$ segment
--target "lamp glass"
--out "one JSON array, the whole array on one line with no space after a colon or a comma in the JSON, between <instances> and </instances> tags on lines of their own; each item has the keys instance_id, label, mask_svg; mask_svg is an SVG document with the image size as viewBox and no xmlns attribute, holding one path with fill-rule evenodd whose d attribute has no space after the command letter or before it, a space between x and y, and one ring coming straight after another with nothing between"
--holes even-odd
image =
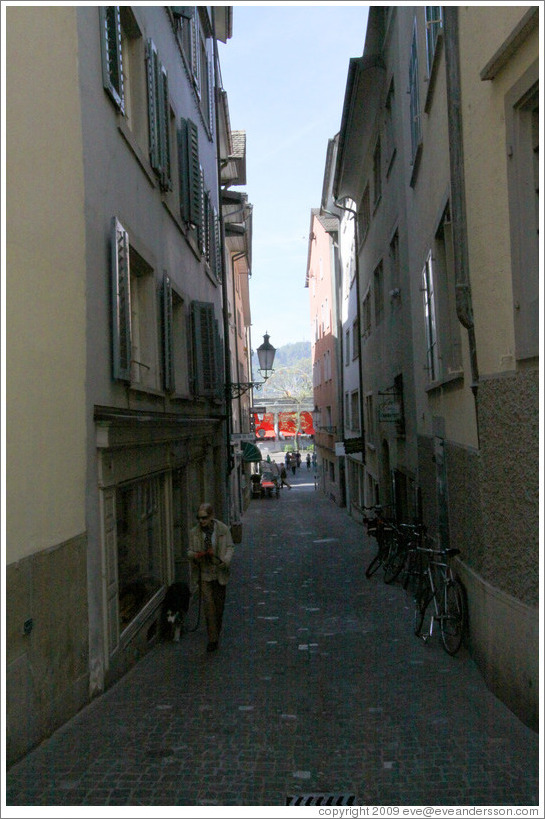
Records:
<instances>
[{"instance_id":1,"label":"lamp glass","mask_svg":"<svg viewBox=\"0 0 545 819\"><path fill-rule=\"evenodd\" d=\"M257 353L259 364L259 370L265 379L267 379L272 371L276 349L269 343L269 336L266 332L264 335L264 342L257 348Z\"/></svg>"}]
</instances>

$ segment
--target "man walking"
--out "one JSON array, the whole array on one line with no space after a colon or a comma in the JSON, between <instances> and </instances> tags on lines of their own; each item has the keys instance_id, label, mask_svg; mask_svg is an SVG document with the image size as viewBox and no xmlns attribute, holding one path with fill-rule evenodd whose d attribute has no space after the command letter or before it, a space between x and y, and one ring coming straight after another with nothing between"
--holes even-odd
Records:
<instances>
[{"instance_id":1,"label":"man walking","mask_svg":"<svg viewBox=\"0 0 545 819\"><path fill-rule=\"evenodd\" d=\"M190 530L189 548L187 554L190 562L191 578L191 590L194 594L199 588L207 626L208 639L207 652L217 651L221 631L227 584L229 577L231 561L234 553L234 547L229 527L213 517L213 507L208 503L201 503L197 513L198 524Z\"/></svg>"}]
</instances>

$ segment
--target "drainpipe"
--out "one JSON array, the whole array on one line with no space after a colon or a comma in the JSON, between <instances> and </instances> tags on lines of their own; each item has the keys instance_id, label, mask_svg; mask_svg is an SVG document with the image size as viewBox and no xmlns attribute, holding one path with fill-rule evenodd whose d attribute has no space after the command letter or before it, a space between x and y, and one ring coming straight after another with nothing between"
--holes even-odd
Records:
<instances>
[{"instance_id":1,"label":"drainpipe","mask_svg":"<svg viewBox=\"0 0 545 819\"><path fill-rule=\"evenodd\" d=\"M467 332L468 336L472 382L471 387L474 398L478 446L480 446L478 406L477 397L479 377L469 266L467 225L461 96L458 10L456 6L443 6L447 96L447 107L449 142L451 199L451 211L453 235L455 278L456 308L458 319Z\"/></svg>"},{"instance_id":2,"label":"drainpipe","mask_svg":"<svg viewBox=\"0 0 545 819\"><path fill-rule=\"evenodd\" d=\"M229 347L228 299L227 282L227 275L225 257L225 229L222 209L221 190L221 161L219 147L220 124L219 119L219 90L217 81L220 76L218 51L215 21L215 7L211 6L212 20L212 32L215 79L214 85L215 103L216 156L217 168L218 192L218 214L220 229L221 255L221 264L224 343L225 347L224 362L224 386L225 414L225 441L227 468L224 473L225 499L223 513L225 522L230 523L231 497L230 476L233 466L231 452L232 409L230 396L231 374Z\"/></svg>"}]
</instances>

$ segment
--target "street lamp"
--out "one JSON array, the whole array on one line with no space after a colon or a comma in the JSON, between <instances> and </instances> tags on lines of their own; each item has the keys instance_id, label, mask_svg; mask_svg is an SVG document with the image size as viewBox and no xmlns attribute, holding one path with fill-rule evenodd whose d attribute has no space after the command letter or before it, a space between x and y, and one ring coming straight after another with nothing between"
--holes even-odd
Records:
<instances>
[{"instance_id":1,"label":"street lamp","mask_svg":"<svg viewBox=\"0 0 545 819\"><path fill-rule=\"evenodd\" d=\"M264 342L258 347L257 352L259 367L258 371L264 380L260 382L245 382L231 383L227 385L228 396L232 399L238 398L250 389L261 389L262 386L274 371L273 366L276 350L270 343L269 336L266 332L264 335Z\"/></svg>"}]
</instances>

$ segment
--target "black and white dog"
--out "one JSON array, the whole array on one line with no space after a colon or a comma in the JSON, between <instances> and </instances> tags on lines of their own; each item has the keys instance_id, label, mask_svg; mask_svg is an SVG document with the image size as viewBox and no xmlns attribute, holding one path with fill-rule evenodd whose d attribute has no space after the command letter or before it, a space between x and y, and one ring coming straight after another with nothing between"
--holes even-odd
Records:
<instances>
[{"instance_id":1,"label":"black and white dog","mask_svg":"<svg viewBox=\"0 0 545 819\"><path fill-rule=\"evenodd\" d=\"M178 642L184 629L185 617L189 609L190 597L190 591L186 582L176 582L168 587L163 603L162 614L162 631L165 638Z\"/></svg>"}]
</instances>

